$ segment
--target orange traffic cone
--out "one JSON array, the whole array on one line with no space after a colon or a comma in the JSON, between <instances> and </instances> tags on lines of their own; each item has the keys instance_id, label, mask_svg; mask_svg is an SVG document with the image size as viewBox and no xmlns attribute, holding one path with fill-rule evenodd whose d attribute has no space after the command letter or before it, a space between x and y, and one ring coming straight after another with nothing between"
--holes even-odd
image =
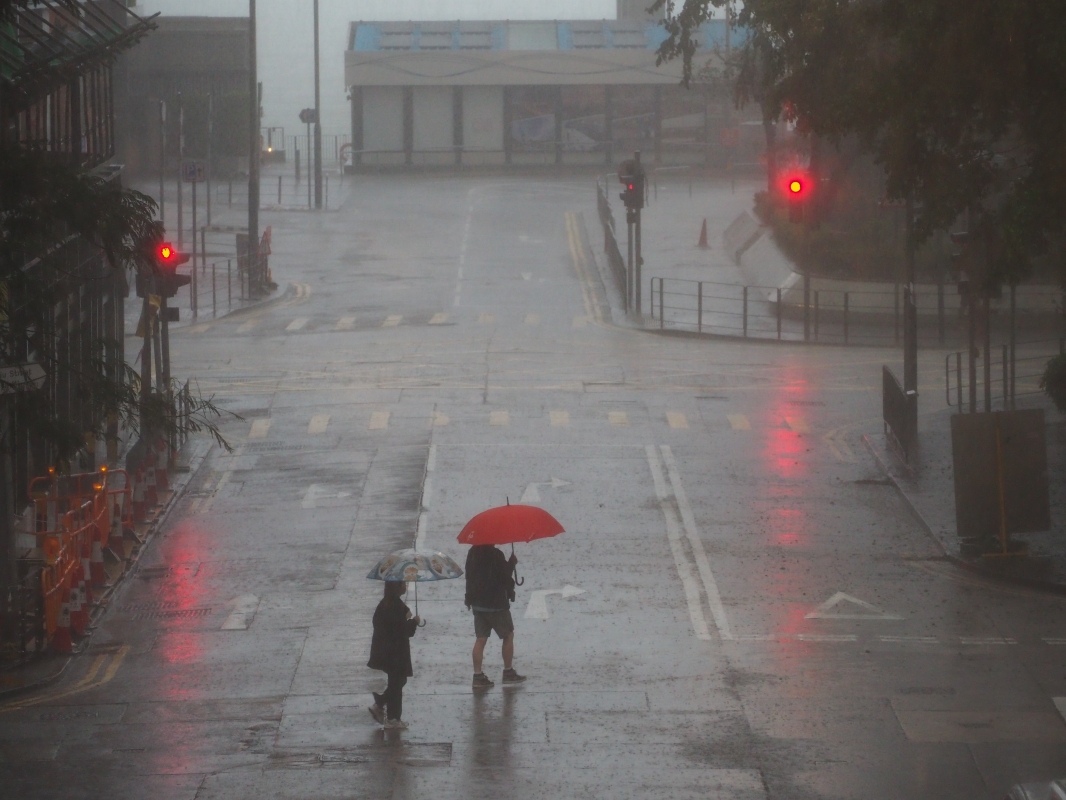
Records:
<instances>
[{"instance_id":1,"label":"orange traffic cone","mask_svg":"<svg viewBox=\"0 0 1066 800\"><path fill-rule=\"evenodd\" d=\"M56 630L53 636L52 643L52 647L55 652L65 654L73 652L73 644L70 627L70 613L69 596L68 592L64 592L64 594Z\"/></svg>"},{"instance_id":2,"label":"orange traffic cone","mask_svg":"<svg viewBox=\"0 0 1066 800\"><path fill-rule=\"evenodd\" d=\"M100 540L94 540L91 547L90 570L91 579L90 583L92 588L97 590L106 587L107 583L107 577L104 564L103 555L103 548Z\"/></svg>"},{"instance_id":3,"label":"orange traffic cone","mask_svg":"<svg viewBox=\"0 0 1066 800\"><path fill-rule=\"evenodd\" d=\"M699 238L698 247L705 249L709 248L707 230L707 221L704 217L702 224Z\"/></svg>"}]
</instances>

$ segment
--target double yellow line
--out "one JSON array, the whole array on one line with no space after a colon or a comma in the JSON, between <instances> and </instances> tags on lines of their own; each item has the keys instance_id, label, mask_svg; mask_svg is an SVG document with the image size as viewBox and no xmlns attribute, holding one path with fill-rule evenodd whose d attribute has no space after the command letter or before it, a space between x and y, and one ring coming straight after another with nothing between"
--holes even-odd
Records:
<instances>
[{"instance_id":1,"label":"double yellow line","mask_svg":"<svg viewBox=\"0 0 1066 800\"><path fill-rule=\"evenodd\" d=\"M592 280L591 268L582 241L578 216L575 212L566 212L565 219L568 241L572 259L581 280L581 288L584 307L588 318L594 320L599 324L603 324L603 315L595 291L595 285Z\"/></svg>"},{"instance_id":2,"label":"double yellow line","mask_svg":"<svg viewBox=\"0 0 1066 800\"><path fill-rule=\"evenodd\" d=\"M33 706L61 699L85 692L102 686L110 682L116 675L130 649L129 645L123 645L113 653L101 654L94 659L86 675L69 689L63 691L47 693L30 698L14 701L0 707L0 712L11 711Z\"/></svg>"}]
</instances>

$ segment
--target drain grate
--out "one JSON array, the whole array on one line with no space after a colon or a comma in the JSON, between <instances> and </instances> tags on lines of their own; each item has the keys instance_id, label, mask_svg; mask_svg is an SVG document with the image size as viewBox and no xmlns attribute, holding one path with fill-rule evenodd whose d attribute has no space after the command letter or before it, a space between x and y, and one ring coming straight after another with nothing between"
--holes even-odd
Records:
<instances>
[{"instance_id":1,"label":"drain grate","mask_svg":"<svg viewBox=\"0 0 1066 800\"><path fill-rule=\"evenodd\" d=\"M278 442L264 442L262 443L250 443L245 446L246 451L267 452L290 451L299 451L313 449L309 445L295 445L285 444ZM323 448L314 448L318 450Z\"/></svg>"},{"instance_id":2,"label":"drain grate","mask_svg":"<svg viewBox=\"0 0 1066 800\"><path fill-rule=\"evenodd\" d=\"M192 619L204 617L208 615L212 612L212 608L194 608L192 609L162 609L151 611L144 611L133 614L132 618L136 620L163 619Z\"/></svg>"},{"instance_id":3,"label":"drain grate","mask_svg":"<svg viewBox=\"0 0 1066 800\"><path fill-rule=\"evenodd\" d=\"M120 610L124 612L138 612L173 609L177 608L179 604L174 601L155 601L153 602L146 602L126 604L120 607Z\"/></svg>"},{"instance_id":4,"label":"drain grate","mask_svg":"<svg viewBox=\"0 0 1066 800\"><path fill-rule=\"evenodd\" d=\"M810 407L824 407L826 404L822 401L794 399L786 401L788 405Z\"/></svg>"}]
</instances>

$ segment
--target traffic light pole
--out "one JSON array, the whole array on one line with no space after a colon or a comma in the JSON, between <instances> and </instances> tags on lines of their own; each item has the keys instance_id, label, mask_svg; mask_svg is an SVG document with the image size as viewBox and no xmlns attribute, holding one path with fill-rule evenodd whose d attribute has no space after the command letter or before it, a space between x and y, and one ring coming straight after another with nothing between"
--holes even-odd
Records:
<instances>
[{"instance_id":1,"label":"traffic light pole","mask_svg":"<svg viewBox=\"0 0 1066 800\"><path fill-rule=\"evenodd\" d=\"M638 315L642 313L642 265L643 261L641 253L641 210L637 209L635 213L635 232L634 285L635 290L634 297L634 306Z\"/></svg>"},{"instance_id":2,"label":"traffic light pole","mask_svg":"<svg viewBox=\"0 0 1066 800\"><path fill-rule=\"evenodd\" d=\"M250 106L249 125L248 220L248 246L246 270L249 283L249 293L255 297L262 291L266 276L260 274L260 260L258 256L259 240L259 218L260 184L259 168L260 154L260 99L257 66L256 0L249 0L249 100Z\"/></svg>"},{"instance_id":3,"label":"traffic light pole","mask_svg":"<svg viewBox=\"0 0 1066 800\"><path fill-rule=\"evenodd\" d=\"M314 144L314 185L315 208L320 210L323 206L322 142L320 118L320 74L319 19L319 0L314 0L313 4L314 24L314 90L315 99Z\"/></svg>"},{"instance_id":4,"label":"traffic light pole","mask_svg":"<svg viewBox=\"0 0 1066 800\"><path fill-rule=\"evenodd\" d=\"M177 219L178 247L182 250L184 241L183 224L183 182L182 167L185 154L184 147L184 112L182 95L179 91L178 96L179 107L178 112L179 133L178 142L178 163L177 210Z\"/></svg>"},{"instance_id":5,"label":"traffic light pole","mask_svg":"<svg viewBox=\"0 0 1066 800\"><path fill-rule=\"evenodd\" d=\"M626 311L628 312L632 309L634 292L634 233L635 211L631 209L627 209L627 276L626 299Z\"/></svg>"}]
</instances>

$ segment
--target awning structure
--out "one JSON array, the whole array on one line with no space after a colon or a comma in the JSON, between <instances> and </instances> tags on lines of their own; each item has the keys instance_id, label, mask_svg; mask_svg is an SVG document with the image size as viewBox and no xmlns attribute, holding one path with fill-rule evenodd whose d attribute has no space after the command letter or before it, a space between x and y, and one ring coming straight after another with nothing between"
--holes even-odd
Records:
<instances>
[{"instance_id":1,"label":"awning structure","mask_svg":"<svg viewBox=\"0 0 1066 800\"><path fill-rule=\"evenodd\" d=\"M117 0L31 0L0 15L0 90L7 115L68 83L93 67L111 63L118 54L134 45L155 26L154 17L140 18Z\"/></svg>"}]
</instances>

